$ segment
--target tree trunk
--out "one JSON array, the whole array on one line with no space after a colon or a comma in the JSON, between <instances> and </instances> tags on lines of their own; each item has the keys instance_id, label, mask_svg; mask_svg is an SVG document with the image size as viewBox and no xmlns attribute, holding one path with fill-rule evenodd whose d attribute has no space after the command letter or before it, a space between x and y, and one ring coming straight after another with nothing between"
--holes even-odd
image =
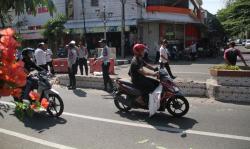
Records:
<instances>
[{"instance_id":1,"label":"tree trunk","mask_svg":"<svg viewBox=\"0 0 250 149\"><path fill-rule=\"evenodd\" d=\"M2 14L0 14L0 21L3 29L4 28L5 28L4 18Z\"/></svg>"}]
</instances>

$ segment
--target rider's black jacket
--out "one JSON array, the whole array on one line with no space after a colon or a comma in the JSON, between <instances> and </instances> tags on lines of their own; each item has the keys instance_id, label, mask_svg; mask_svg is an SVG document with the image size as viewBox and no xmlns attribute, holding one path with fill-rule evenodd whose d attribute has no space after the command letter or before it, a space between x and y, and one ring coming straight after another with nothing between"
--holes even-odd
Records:
<instances>
[{"instance_id":1,"label":"rider's black jacket","mask_svg":"<svg viewBox=\"0 0 250 149\"><path fill-rule=\"evenodd\" d=\"M30 58L23 58L22 60L24 63L24 68L30 73L33 69L34 71L34 69L38 71L42 71L43 69L35 64Z\"/></svg>"}]
</instances>

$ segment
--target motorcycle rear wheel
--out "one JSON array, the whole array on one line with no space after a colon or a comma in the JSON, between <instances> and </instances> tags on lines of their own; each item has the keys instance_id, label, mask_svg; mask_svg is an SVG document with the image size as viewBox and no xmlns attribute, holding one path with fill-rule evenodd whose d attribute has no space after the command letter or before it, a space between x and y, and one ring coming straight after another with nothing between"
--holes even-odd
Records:
<instances>
[{"instance_id":1,"label":"motorcycle rear wheel","mask_svg":"<svg viewBox=\"0 0 250 149\"><path fill-rule=\"evenodd\" d=\"M119 99L114 99L114 103L117 108L121 111L125 112L129 112L130 109L131 111L131 107L130 107L126 105L125 105L118 100ZM116 95L118 96L122 96L122 95ZM123 95L124 96L126 95ZM126 98L127 97L125 97L125 98Z\"/></svg>"},{"instance_id":2,"label":"motorcycle rear wheel","mask_svg":"<svg viewBox=\"0 0 250 149\"><path fill-rule=\"evenodd\" d=\"M49 97L48 102L49 100L49 106L47 107L47 111L51 116L55 117L59 117L63 112L64 108L64 104L60 96L56 94L50 94ZM59 107L59 109L56 108Z\"/></svg>"},{"instance_id":3,"label":"motorcycle rear wheel","mask_svg":"<svg viewBox=\"0 0 250 149\"><path fill-rule=\"evenodd\" d=\"M174 96L167 100L166 107L169 113L175 117L181 117L185 115L189 110L189 104L188 100L183 96L178 95ZM176 112L180 111L179 112L179 113ZM184 108L182 107L185 106Z\"/></svg>"}]
</instances>

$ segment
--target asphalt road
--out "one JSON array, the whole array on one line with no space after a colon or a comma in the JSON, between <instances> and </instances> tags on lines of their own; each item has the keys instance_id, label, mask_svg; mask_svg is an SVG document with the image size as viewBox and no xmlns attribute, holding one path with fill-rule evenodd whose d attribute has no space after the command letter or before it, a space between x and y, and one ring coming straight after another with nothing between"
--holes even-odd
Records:
<instances>
[{"instance_id":1,"label":"asphalt road","mask_svg":"<svg viewBox=\"0 0 250 149\"><path fill-rule=\"evenodd\" d=\"M171 117L167 112L156 114L153 118L148 118L148 112L140 110L133 110L129 113L122 113L118 111L114 105L112 97L105 92L98 90L86 89L68 90L59 86L55 86L64 100L65 108L64 114L58 119L52 118L44 114L37 114L32 118L26 118L24 122L19 121L13 114L13 108L8 109L6 114L3 107L0 111L2 116L0 116L0 149L42 149L55 148L104 149L198 149L250 149L250 127L249 123L250 119L250 105L241 105L229 103L222 103L204 98L188 98L190 105L190 110L186 116L179 119ZM0 101L11 101L11 98L4 97Z\"/></svg>"},{"instance_id":2,"label":"asphalt road","mask_svg":"<svg viewBox=\"0 0 250 149\"><path fill-rule=\"evenodd\" d=\"M178 77L175 79L186 80L192 80L201 82L205 82L206 80L210 78L209 69L211 67L218 64L224 64L224 61L222 55L221 57L213 58L199 58L195 61L170 61L170 66L173 74ZM118 74L113 77L129 78L128 77L129 65L122 65L120 66L116 66L115 71ZM243 54L248 65L250 66L250 54ZM241 50L243 52L250 52L250 49L247 49L242 46L239 46L235 48L237 48ZM243 65L243 64L239 58L237 64L238 65Z\"/></svg>"}]
</instances>

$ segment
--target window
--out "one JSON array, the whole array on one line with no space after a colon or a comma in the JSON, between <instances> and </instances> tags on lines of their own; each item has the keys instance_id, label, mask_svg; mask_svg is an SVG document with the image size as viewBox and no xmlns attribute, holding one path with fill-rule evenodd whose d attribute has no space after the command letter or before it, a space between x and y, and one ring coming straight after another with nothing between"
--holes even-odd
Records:
<instances>
[{"instance_id":1,"label":"window","mask_svg":"<svg viewBox=\"0 0 250 149\"><path fill-rule=\"evenodd\" d=\"M91 0L91 6L99 6L99 1L97 0Z\"/></svg>"},{"instance_id":2,"label":"window","mask_svg":"<svg viewBox=\"0 0 250 149\"><path fill-rule=\"evenodd\" d=\"M68 19L73 19L74 15L73 1L74 0L66 0L66 15Z\"/></svg>"}]
</instances>

